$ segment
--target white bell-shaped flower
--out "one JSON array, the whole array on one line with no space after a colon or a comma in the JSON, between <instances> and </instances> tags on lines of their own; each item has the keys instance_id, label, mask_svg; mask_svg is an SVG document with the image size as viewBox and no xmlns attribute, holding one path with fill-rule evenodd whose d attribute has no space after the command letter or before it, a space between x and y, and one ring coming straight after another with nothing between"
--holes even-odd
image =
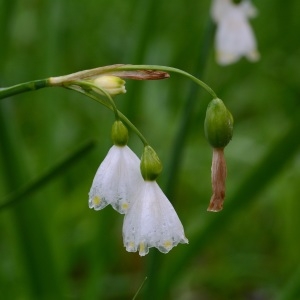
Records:
<instances>
[{"instance_id":1,"label":"white bell-shaped flower","mask_svg":"<svg viewBox=\"0 0 300 300\"><path fill-rule=\"evenodd\" d=\"M123 237L124 245L129 253L139 251L140 256L146 255L149 251L149 247L155 247L163 253L167 253L175 246L179 243L189 243L185 236L183 227L175 210L156 182L157 181L144 181L137 192L130 208L125 216L123 226Z\"/></svg>"},{"instance_id":2,"label":"white bell-shaped flower","mask_svg":"<svg viewBox=\"0 0 300 300\"><path fill-rule=\"evenodd\" d=\"M144 182L140 172L140 160L132 150L127 146L119 146L113 145L98 169L92 184L89 194L89 207L99 211L111 203L113 208L122 214L126 213L129 207L133 195L138 187Z\"/></svg>"},{"instance_id":3,"label":"white bell-shaped flower","mask_svg":"<svg viewBox=\"0 0 300 300\"><path fill-rule=\"evenodd\" d=\"M250 0L242 0L242 2L238 4L234 4L231 0L213 0L211 11L212 18L217 24L217 28L215 40L217 62L221 65L226 65L234 63L240 59L243 56L247 57L249 61L257 61L260 56L257 50L256 40L252 29L249 23L248 19L255 16L257 12Z\"/></svg>"}]
</instances>

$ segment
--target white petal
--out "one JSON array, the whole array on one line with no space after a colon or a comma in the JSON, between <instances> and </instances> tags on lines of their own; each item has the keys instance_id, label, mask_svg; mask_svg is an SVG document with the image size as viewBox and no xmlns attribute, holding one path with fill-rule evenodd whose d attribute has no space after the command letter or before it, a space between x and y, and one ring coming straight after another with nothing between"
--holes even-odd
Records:
<instances>
[{"instance_id":1,"label":"white petal","mask_svg":"<svg viewBox=\"0 0 300 300\"><path fill-rule=\"evenodd\" d=\"M101 164L96 173L89 195L89 207L98 210L102 209L108 205L111 204L114 209L123 214L127 212L129 206L134 193L138 187L144 182L140 172L140 160L128 146L120 147L116 146L112 146L103 162Z\"/></svg>"},{"instance_id":2,"label":"white petal","mask_svg":"<svg viewBox=\"0 0 300 300\"><path fill-rule=\"evenodd\" d=\"M139 250L139 254L142 256L146 255L149 251L149 247L155 247L161 252L166 253L179 243L189 243L184 234L184 230L175 210L158 185L155 181L145 181L136 195L137 199L135 200L125 216L123 226L123 241L127 251L132 252Z\"/></svg>"}]
</instances>

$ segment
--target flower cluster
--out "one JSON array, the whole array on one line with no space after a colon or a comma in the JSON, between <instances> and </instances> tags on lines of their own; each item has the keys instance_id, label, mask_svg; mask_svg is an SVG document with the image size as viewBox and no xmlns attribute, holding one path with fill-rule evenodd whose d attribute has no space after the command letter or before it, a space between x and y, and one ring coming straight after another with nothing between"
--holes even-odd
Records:
<instances>
[{"instance_id":1,"label":"flower cluster","mask_svg":"<svg viewBox=\"0 0 300 300\"><path fill-rule=\"evenodd\" d=\"M121 214L125 214L123 226L123 241L127 251L132 252L138 251L141 256L146 255L151 247L155 247L164 254L180 243L188 243L183 227L175 210L156 182L157 178L162 170L162 165L156 153L136 127L119 111L112 97L126 92L124 79L147 80L155 80L169 78L169 72L173 72L183 75L192 80L207 91L213 98L207 109L204 127L206 137L213 148L212 177L213 194L208 209L210 211L221 211L225 195L226 165L224 155L224 148L232 138L233 124L233 118L223 103L209 86L194 76L182 70L170 67L145 65L112 65L78 72L62 76L48 78L0 89L3 93L0 97L5 97L30 90L36 90L44 87L59 86L77 91L95 100L114 112L116 120L112 128L112 139L114 144L101 164L97 171L90 190L88 203L91 209L100 210L109 205ZM248 0L242 0L241 4L234 9L230 0L214 0L213 13L214 18L219 24L220 62L228 64L244 54L254 60L256 56L255 43L245 18L255 14ZM135 132L144 144L144 148L141 161L127 145L128 139L128 131L124 123ZM222 42L226 40L227 25L230 25L231 15L244 35L229 37L227 46L223 48ZM230 48L233 41L237 41L237 49ZM243 39L248 39L247 44Z\"/></svg>"},{"instance_id":2,"label":"flower cluster","mask_svg":"<svg viewBox=\"0 0 300 300\"><path fill-rule=\"evenodd\" d=\"M154 150L149 145L145 145L141 161L127 145L128 135L127 127L119 120L113 124L112 131L112 137L114 144L109 151L106 157L98 169L89 193L89 207L98 210L110 205L121 214L125 214L123 229L123 237L124 245L129 253L138 251L141 256L146 255L151 247L155 247L161 252L166 253L179 243L189 243L184 234L184 230L175 210L156 182L157 177L161 171L161 163Z\"/></svg>"},{"instance_id":3,"label":"flower cluster","mask_svg":"<svg viewBox=\"0 0 300 300\"><path fill-rule=\"evenodd\" d=\"M235 4L230 0L213 0L211 11L212 18L217 23L217 29L215 41L216 47L216 56L217 62L221 65L226 65L234 63L240 59L243 56L247 57L250 61L257 61L259 58L259 53L257 50L256 40L252 29L248 21L248 19L256 16L257 12L254 6L252 5L251 0L241 0L240 3Z\"/></svg>"},{"instance_id":4,"label":"flower cluster","mask_svg":"<svg viewBox=\"0 0 300 300\"><path fill-rule=\"evenodd\" d=\"M132 123L123 115L119 112L112 98L114 96L126 92L124 78L131 78L144 80L168 78L164 72L142 70L138 72L125 71L124 77L117 77L121 72L103 67L106 73L95 77L93 70L89 72L89 76L81 80L82 73L72 75L71 85L90 96L98 101L96 95L106 96L108 102L99 101L114 112L116 120L113 125L111 134L113 145L104 160L99 166L90 189L88 202L91 209L100 210L110 205L120 214L124 214L123 231L123 244L128 252L139 252L140 256L144 256L149 253L149 248L154 247L163 253L167 253L180 243L188 243L182 224L174 208L162 191L156 181L162 170L162 164L155 151ZM206 138L213 148L212 175L211 173L213 194L207 211L222 211L225 196L226 164L224 154L224 149L231 139L233 128L233 118L224 104L209 87L189 74L187 76L193 79L208 90L214 97L208 106L204 124ZM128 131L122 120L140 137L144 145L143 153L140 160L136 155L127 145L128 141ZM56 79L57 85L64 79Z\"/></svg>"}]
</instances>

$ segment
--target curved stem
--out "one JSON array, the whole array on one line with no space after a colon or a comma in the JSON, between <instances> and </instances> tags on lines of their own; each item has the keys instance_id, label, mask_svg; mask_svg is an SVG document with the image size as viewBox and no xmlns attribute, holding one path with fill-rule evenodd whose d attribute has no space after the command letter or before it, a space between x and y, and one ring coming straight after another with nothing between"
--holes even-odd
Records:
<instances>
[{"instance_id":1,"label":"curved stem","mask_svg":"<svg viewBox=\"0 0 300 300\"><path fill-rule=\"evenodd\" d=\"M171 67L166 66L154 65L122 65L115 68L117 69L114 70L156 70L175 73L180 74L190 79L202 87L214 98L218 98L216 93L205 83L196 77L187 72L183 71L183 70Z\"/></svg>"},{"instance_id":2,"label":"curved stem","mask_svg":"<svg viewBox=\"0 0 300 300\"><path fill-rule=\"evenodd\" d=\"M145 146L149 145L148 141L146 139L133 123L121 112L118 110L117 109L117 114L119 119L126 123L129 128L139 137L143 144ZM109 104L101 99L90 93L84 90L81 90L75 89L76 91L81 93L89 97L99 103L103 105L107 108L113 111L114 111L113 107ZM72 89L74 89L70 87L68 87L66 88Z\"/></svg>"},{"instance_id":3,"label":"curved stem","mask_svg":"<svg viewBox=\"0 0 300 300\"><path fill-rule=\"evenodd\" d=\"M23 83L12 86L11 87L3 88L0 89L0 99L3 99L11 96L29 91L32 91L40 89L46 87L50 87L50 85L48 79L40 79L42 80L37 80Z\"/></svg>"},{"instance_id":4,"label":"curved stem","mask_svg":"<svg viewBox=\"0 0 300 300\"><path fill-rule=\"evenodd\" d=\"M131 130L135 132L142 142L144 146L145 146L149 145L148 141L146 139L142 134L130 120L123 114L119 111L118 112L119 116L121 120L125 122L130 128Z\"/></svg>"},{"instance_id":5,"label":"curved stem","mask_svg":"<svg viewBox=\"0 0 300 300\"><path fill-rule=\"evenodd\" d=\"M5 88L0 88L0 99L1 99L24 92L31 91L46 87L55 86L65 86L64 82L69 84L76 82L76 79L86 79L86 76L88 76L92 70L87 70L85 71L77 72L77 77L72 74L65 76L54 78L50 78L32 81L15 85L11 87ZM123 71L130 70L155 70L175 73L180 74L190 79L205 89L213 98L217 98L216 93L205 83L199 79L192 75L180 69L175 68L166 66L154 65L116 65L115 67L111 66L110 67L96 68L93 75L100 75L104 73L108 68L110 72L116 70ZM66 79L70 79L69 81Z\"/></svg>"},{"instance_id":6,"label":"curved stem","mask_svg":"<svg viewBox=\"0 0 300 300\"><path fill-rule=\"evenodd\" d=\"M115 114L116 119L122 119L139 137L144 144L144 145L148 145L148 143L144 137L139 131L117 108L111 96L104 90L86 81L77 80L64 82L63 80L59 81L59 84L54 81L50 78L45 79L37 80L19 84L5 88L0 88L0 99L1 99L28 91L32 91L46 87L56 86L60 86L71 89L75 90L82 93L99 102L107 107L112 110ZM116 65L115 67L111 66L110 71L119 70L117 71L136 70L155 70L169 72L173 72L185 76L193 81L205 89L213 98L217 98L216 94L209 86L199 79L192 75L180 69L175 68L166 66L154 65ZM88 91L83 87L88 87L88 90L97 89L103 93L109 100L110 104L108 104L94 96ZM89 70L77 73L82 75L83 80ZM104 68L99 68L103 70Z\"/></svg>"},{"instance_id":7,"label":"curved stem","mask_svg":"<svg viewBox=\"0 0 300 300\"><path fill-rule=\"evenodd\" d=\"M73 89L72 86L75 86L73 85L80 87L85 91L88 92L83 94L90 95L89 91L92 90L97 90L101 93L105 95L109 101L111 106L111 110L114 112L116 120L119 120L119 113L116 105L110 94L104 89L91 83L87 81L75 81L70 85L65 85L63 86L72 89ZM78 91L78 88L76 87L75 90ZM85 89L86 87L87 89L87 90Z\"/></svg>"}]
</instances>

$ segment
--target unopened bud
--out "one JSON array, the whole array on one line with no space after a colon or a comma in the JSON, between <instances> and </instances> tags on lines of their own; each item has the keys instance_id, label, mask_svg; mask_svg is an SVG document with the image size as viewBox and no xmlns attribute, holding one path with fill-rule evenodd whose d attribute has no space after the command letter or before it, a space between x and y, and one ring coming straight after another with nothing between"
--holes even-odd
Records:
<instances>
[{"instance_id":1,"label":"unopened bud","mask_svg":"<svg viewBox=\"0 0 300 300\"><path fill-rule=\"evenodd\" d=\"M128 139L128 130L124 124L121 121L117 120L119 121L115 121L112 127L111 138L112 136L113 143L117 146L123 146L127 145Z\"/></svg>"},{"instance_id":2,"label":"unopened bud","mask_svg":"<svg viewBox=\"0 0 300 300\"><path fill-rule=\"evenodd\" d=\"M126 93L125 85L125 81L119 77L110 75L104 75L98 77L93 80L94 85L105 91L112 96L124 93ZM102 93L101 93L97 88L97 92L101 94L104 94Z\"/></svg>"},{"instance_id":3,"label":"unopened bud","mask_svg":"<svg viewBox=\"0 0 300 300\"><path fill-rule=\"evenodd\" d=\"M207 109L206 114L204 125L205 135L207 139L213 148L223 148L229 143L232 138L233 132L233 118L231 114L224 104L221 99L216 98L212 100L209 104Z\"/></svg>"},{"instance_id":4,"label":"unopened bud","mask_svg":"<svg viewBox=\"0 0 300 300\"><path fill-rule=\"evenodd\" d=\"M148 145L144 147L143 154L142 154L140 167L141 169L141 173L144 179L145 180L150 181L154 181L158 177L162 170L162 164L158 156L154 150L151 146Z\"/></svg>"}]
</instances>

